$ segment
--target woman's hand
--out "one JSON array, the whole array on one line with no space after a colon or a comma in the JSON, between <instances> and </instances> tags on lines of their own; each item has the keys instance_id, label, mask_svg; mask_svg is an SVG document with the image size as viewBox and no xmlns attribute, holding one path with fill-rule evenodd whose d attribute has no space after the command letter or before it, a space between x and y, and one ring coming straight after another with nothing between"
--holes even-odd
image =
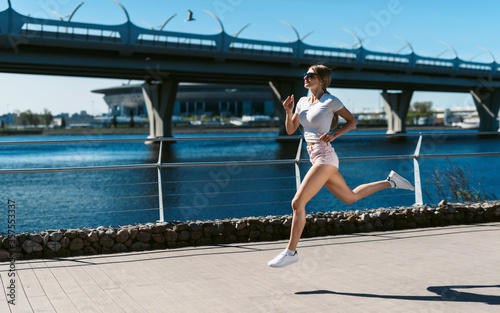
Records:
<instances>
[{"instance_id":1,"label":"woman's hand","mask_svg":"<svg viewBox=\"0 0 500 313\"><path fill-rule=\"evenodd\" d=\"M283 105L287 113L292 113L294 106L294 98L293 93L292 95L287 97L283 103Z\"/></svg>"},{"instance_id":2,"label":"woman's hand","mask_svg":"<svg viewBox=\"0 0 500 313\"><path fill-rule=\"evenodd\" d=\"M331 133L324 133L319 139L320 141L324 141L325 143L329 143L333 141L337 136L336 136L335 132Z\"/></svg>"}]
</instances>

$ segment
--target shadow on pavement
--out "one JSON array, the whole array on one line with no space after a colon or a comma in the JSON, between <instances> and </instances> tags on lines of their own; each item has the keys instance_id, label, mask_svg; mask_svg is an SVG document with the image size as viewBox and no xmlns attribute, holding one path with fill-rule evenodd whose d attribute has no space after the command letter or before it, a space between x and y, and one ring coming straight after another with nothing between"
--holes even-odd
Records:
<instances>
[{"instance_id":1,"label":"shadow on pavement","mask_svg":"<svg viewBox=\"0 0 500 313\"><path fill-rule=\"evenodd\" d=\"M491 305L500 305L500 296L496 295L485 295L474 293L458 291L456 289L490 288L500 288L500 285L487 285L469 286L463 285L465 286L431 286L426 289L429 291L436 294L435 296L416 296L394 295L384 295L360 293L354 293L338 292L327 290L301 291L294 293L298 295L328 294L361 297L390 299L406 300L421 301L438 301L461 302L470 302L483 303Z\"/></svg>"}]
</instances>

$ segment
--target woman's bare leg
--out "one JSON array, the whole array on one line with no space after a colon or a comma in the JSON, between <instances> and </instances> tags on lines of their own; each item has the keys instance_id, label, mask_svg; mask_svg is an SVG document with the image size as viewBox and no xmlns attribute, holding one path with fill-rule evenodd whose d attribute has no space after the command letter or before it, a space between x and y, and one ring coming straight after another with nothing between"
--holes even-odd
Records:
<instances>
[{"instance_id":1,"label":"woman's bare leg","mask_svg":"<svg viewBox=\"0 0 500 313\"><path fill-rule=\"evenodd\" d=\"M337 170L334 166L321 164L316 164L309 169L292 201L293 217L289 242L287 248L292 251L295 251L304 228L306 219L305 208L306 204L325 184L334 173Z\"/></svg>"},{"instance_id":2,"label":"woman's bare leg","mask_svg":"<svg viewBox=\"0 0 500 313\"><path fill-rule=\"evenodd\" d=\"M384 189L391 188L391 184L386 180L363 184L359 186L352 190L347 186L344 179L336 167L331 176L325 183L325 187L331 192L338 198L342 201L347 204L351 204L359 200L379 191Z\"/></svg>"}]
</instances>

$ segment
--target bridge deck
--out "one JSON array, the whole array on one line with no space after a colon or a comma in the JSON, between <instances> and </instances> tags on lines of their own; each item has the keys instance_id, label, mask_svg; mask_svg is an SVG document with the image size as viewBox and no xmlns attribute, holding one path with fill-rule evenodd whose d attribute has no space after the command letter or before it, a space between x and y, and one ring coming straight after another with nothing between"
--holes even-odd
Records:
<instances>
[{"instance_id":1,"label":"bridge deck","mask_svg":"<svg viewBox=\"0 0 500 313\"><path fill-rule=\"evenodd\" d=\"M284 247L285 241L237 244L87 257L76 257L54 260L16 261L16 306L8 306L4 294L0 298L0 312L89 312L354 312L498 312L500 305L500 223L371 233L305 239L300 243L300 262L284 269L269 269L266 263ZM4 291L8 291L8 262L0 263L0 274Z\"/></svg>"}]
</instances>

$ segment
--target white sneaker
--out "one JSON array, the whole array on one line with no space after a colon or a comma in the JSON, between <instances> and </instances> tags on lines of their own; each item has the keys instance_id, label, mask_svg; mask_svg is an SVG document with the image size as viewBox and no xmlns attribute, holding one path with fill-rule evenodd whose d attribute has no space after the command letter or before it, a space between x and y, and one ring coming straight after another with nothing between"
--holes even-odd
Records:
<instances>
[{"instance_id":1,"label":"white sneaker","mask_svg":"<svg viewBox=\"0 0 500 313\"><path fill-rule=\"evenodd\" d=\"M393 188L400 189L405 189L413 191L415 189L411 183L407 180L395 172L391 171L387 178L387 181L392 182L391 185L395 184L394 185Z\"/></svg>"},{"instance_id":2,"label":"white sneaker","mask_svg":"<svg viewBox=\"0 0 500 313\"><path fill-rule=\"evenodd\" d=\"M297 251L292 255L288 254L286 248L285 250L280 253L280 254L270 261L268 262L268 266L273 267L280 268L298 262L298 255Z\"/></svg>"}]
</instances>

